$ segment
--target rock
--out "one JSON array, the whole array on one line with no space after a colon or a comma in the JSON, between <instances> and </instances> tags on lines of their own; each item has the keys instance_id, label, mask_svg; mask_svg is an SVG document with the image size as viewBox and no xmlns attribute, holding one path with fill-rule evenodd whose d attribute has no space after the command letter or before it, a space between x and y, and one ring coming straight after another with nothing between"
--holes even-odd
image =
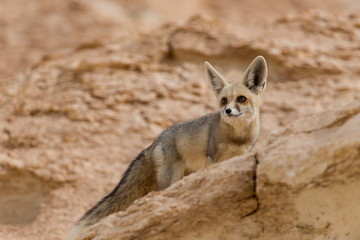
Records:
<instances>
[{"instance_id":1,"label":"rock","mask_svg":"<svg viewBox=\"0 0 360 240\"><path fill-rule=\"evenodd\" d=\"M358 203L360 198L360 193L354 189L360 189L360 102L358 101L339 109L314 115L298 120L286 127L273 133L270 137L269 143L264 150L258 154L257 189L257 195L259 199L260 208L255 217L262 219L262 225L267 239L279 239L279 235L284 239L360 239L360 207Z\"/></svg>"},{"instance_id":2,"label":"rock","mask_svg":"<svg viewBox=\"0 0 360 240\"><path fill-rule=\"evenodd\" d=\"M107 240L118 239L275 239L359 239L360 207L358 203L360 198L360 116L360 102L356 102L340 109L314 115L301 119L272 134L268 145L256 155L248 155L231 159L193 174L176 183L169 188L159 193L152 193L142 199L138 200L127 210L113 215L93 226L82 236L84 240L97 239Z\"/></svg>"},{"instance_id":3,"label":"rock","mask_svg":"<svg viewBox=\"0 0 360 240\"><path fill-rule=\"evenodd\" d=\"M164 191L158 193L154 192L137 201L125 211L113 215L93 226L87 233L83 235L83 239L206 239L233 239L238 238L237 228L242 219L257 211L258 203L255 194L255 155L247 155L241 157L237 157L190 175L176 183Z\"/></svg>"}]
</instances>

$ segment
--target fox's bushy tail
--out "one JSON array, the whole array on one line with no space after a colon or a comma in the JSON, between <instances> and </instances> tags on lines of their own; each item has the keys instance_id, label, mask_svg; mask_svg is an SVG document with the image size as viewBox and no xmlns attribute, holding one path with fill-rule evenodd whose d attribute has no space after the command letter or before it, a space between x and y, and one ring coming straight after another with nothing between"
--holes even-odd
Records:
<instances>
[{"instance_id":1,"label":"fox's bushy tail","mask_svg":"<svg viewBox=\"0 0 360 240\"><path fill-rule=\"evenodd\" d=\"M136 159L132 161L132 162L124 174L121 180L111 193L105 197L89 210L86 213L70 231L66 240L76 240L84 229L94 224L103 218L113 213L124 210L137 199L142 197L151 191L156 190L157 186L155 167L150 155L149 147L141 152Z\"/></svg>"}]
</instances>

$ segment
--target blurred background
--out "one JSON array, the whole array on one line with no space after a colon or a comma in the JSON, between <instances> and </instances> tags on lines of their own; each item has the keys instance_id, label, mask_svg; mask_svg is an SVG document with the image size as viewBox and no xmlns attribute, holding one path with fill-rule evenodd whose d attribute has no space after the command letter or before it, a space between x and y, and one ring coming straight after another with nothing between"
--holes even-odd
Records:
<instances>
[{"instance_id":1,"label":"blurred background","mask_svg":"<svg viewBox=\"0 0 360 240\"><path fill-rule=\"evenodd\" d=\"M152 0L69 0L57 1L35 0L0 0L0 239L61 239L72 225L85 211L113 188L132 159L163 130L178 122L201 116L218 108L203 69L203 61L209 61L232 81L239 81L244 70L256 55L263 55L269 63L269 78L261 111L262 133L255 152L265 145L267 134L288 124L301 117L342 106L360 98L360 63L360 2L355 0L276 0L272 1L262 0L186 0L182 1Z\"/></svg>"},{"instance_id":2,"label":"blurred background","mask_svg":"<svg viewBox=\"0 0 360 240\"><path fill-rule=\"evenodd\" d=\"M144 1L109 0L75 1L70 0L51 2L40 0L25 1L19 0L2 0L0 10L0 49L1 53L0 64L0 75L2 79L10 77L29 66L29 64L37 62L45 54L52 53L57 50L74 47L81 43L94 40L105 42L132 37L137 34L148 32L166 23L173 22L180 23L184 22L191 16L198 14L205 14L216 18L234 27L239 33L250 34L257 33L264 23L268 23L281 16L316 9L335 14L340 14L347 11L353 11L360 7L360 2L353 0L328 0L314 1L306 0L302 1L290 0L261 1L241 0L237 1L229 0L220 1L212 0L186 0L179 3L164 0Z\"/></svg>"}]
</instances>

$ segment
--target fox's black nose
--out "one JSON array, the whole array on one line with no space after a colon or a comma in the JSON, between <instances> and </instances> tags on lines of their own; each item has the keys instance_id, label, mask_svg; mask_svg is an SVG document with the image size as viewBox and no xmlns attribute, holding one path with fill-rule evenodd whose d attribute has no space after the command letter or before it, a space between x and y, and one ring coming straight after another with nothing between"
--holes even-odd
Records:
<instances>
[{"instance_id":1,"label":"fox's black nose","mask_svg":"<svg viewBox=\"0 0 360 240\"><path fill-rule=\"evenodd\" d=\"M229 113L230 115L232 111L231 108L227 108L226 110L225 108L225 113L229 115Z\"/></svg>"}]
</instances>

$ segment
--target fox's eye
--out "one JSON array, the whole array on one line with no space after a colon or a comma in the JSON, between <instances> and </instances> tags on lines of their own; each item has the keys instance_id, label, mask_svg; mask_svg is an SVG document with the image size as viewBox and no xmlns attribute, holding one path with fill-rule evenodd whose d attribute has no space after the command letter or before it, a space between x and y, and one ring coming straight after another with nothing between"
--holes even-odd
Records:
<instances>
[{"instance_id":1,"label":"fox's eye","mask_svg":"<svg viewBox=\"0 0 360 240\"><path fill-rule=\"evenodd\" d=\"M237 101L242 103L246 101L246 97L244 96L239 96L237 99Z\"/></svg>"},{"instance_id":2,"label":"fox's eye","mask_svg":"<svg viewBox=\"0 0 360 240\"><path fill-rule=\"evenodd\" d=\"M227 104L228 101L227 98L223 97L221 100L221 102L223 105Z\"/></svg>"}]
</instances>

